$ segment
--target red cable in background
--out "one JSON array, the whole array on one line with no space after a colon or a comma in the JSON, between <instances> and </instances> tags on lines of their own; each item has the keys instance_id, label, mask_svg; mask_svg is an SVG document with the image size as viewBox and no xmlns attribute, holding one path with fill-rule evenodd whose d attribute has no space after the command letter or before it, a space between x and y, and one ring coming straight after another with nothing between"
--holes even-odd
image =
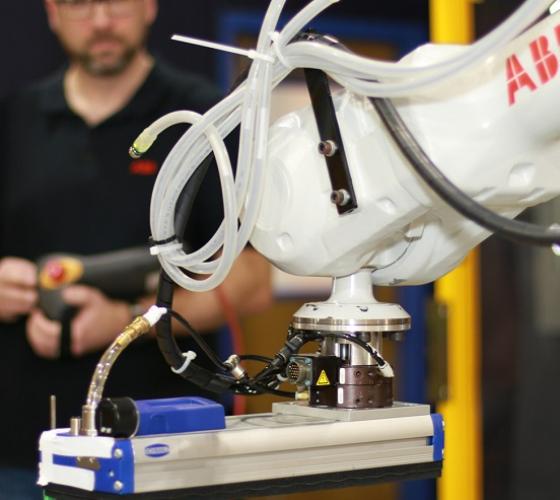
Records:
<instances>
[{"instance_id":1,"label":"red cable in background","mask_svg":"<svg viewBox=\"0 0 560 500\"><path fill-rule=\"evenodd\" d=\"M239 318L235 309L224 291L223 286L220 286L215 289L219 300L223 310L227 325L229 329L234 353L239 355L245 352L244 338ZM234 415L241 415L246 413L246 401L244 397L239 395L234 395L232 411Z\"/></svg>"}]
</instances>

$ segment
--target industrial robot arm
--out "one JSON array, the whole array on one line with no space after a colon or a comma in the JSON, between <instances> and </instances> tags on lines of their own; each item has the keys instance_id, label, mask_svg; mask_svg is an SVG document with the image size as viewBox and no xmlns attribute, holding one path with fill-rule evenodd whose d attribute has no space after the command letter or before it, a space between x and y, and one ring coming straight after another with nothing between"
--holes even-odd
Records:
<instances>
[{"instance_id":1,"label":"industrial robot arm","mask_svg":"<svg viewBox=\"0 0 560 500\"><path fill-rule=\"evenodd\" d=\"M223 257L211 262L197 262L205 253L185 255L173 237L164 239L157 248L163 268L183 286L191 286L174 266L178 264L193 272L215 272L207 282L196 281L195 287L209 287L227 267L228 251L245 243L248 231L252 245L282 270L299 275L330 276L334 279L333 293L328 302L304 305L295 315L292 329L296 332L332 334L321 342L323 355L337 357L350 366L378 366L384 364L341 334L361 339L379 354L382 337L399 336L411 326L408 314L397 305L376 303L370 284L405 285L431 282L454 268L470 249L495 231L513 239L551 245L560 240L559 228L540 228L510 219L529 206L549 200L560 193L558 170L560 120L552 104L560 86L557 75L560 50L559 16L550 16L506 45L507 37L528 26L529 7L534 18L547 3L527 2L501 28L471 47L424 45L395 65L376 63L350 54L328 37L308 36L294 38L294 20L282 33L269 37L254 71L272 69L271 87L285 74L291 59L316 68L305 70L313 106L282 117L260 141L254 138L255 117L247 114L250 126L242 120L241 162L245 145L248 151L260 144L246 162L254 168L245 172L243 161L234 184L226 188L243 198L224 202L227 220L229 202L240 209L241 227L236 237L230 218L208 245L223 243ZM196 126L219 114L220 104L203 117L192 117L195 124L172 152L161 176L173 175L181 188L185 185L178 159L193 159L202 131L215 146L225 186L234 181L229 174L229 162L217 139L218 130L227 131L226 122L253 103L242 104L238 94L256 84L249 75L247 82L224 101L223 106L232 113L197 133ZM164 237L157 215L162 205L155 189L153 202L154 234ZM167 360L174 367L181 366L181 352L164 345ZM330 2L314 2L298 17L305 21ZM324 71L347 87L332 97ZM137 149L142 149L145 136L155 137L164 124L163 120L140 135ZM286 356L279 375L288 376L290 359ZM281 63L264 60L266 53L275 54ZM177 186L168 179L167 190ZM283 46L288 34L292 43ZM348 73L341 76L342 65Z\"/></svg>"},{"instance_id":2,"label":"industrial robot arm","mask_svg":"<svg viewBox=\"0 0 560 500\"><path fill-rule=\"evenodd\" d=\"M528 1L504 25L471 47L423 46L398 63L382 63L362 58L317 41L292 41L299 28L332 2L315 0L279 34L273 35L274 17L283 2L273 2L262 29L254 61L246 82L194 124L172 151L161 172L152 199L152 234L157 241L170 243L160 246L162 266L179 285L194 289L211 288L224 277L234 256L249 241L278 267L297 275L346 276L364 267L375 269L374 281L381 284L430 282L455 266L466 252L490 233L467 222L430 190L412 169L369 102L368 97L390 97L415 138L439 168L462 192L510 218L531 204L544 201L557 193L549 158L554 158L554 131L557 124L551 100L557 86L554 64L557 59L558 34L554 15L513 42L509 40L533 22L550 2ZM331 201L333 186L325 167L325 156L318 152L317 117L308 109L284 118L268 133L269 91L297 65L323 70L347 90L335 98L335 107L355 194L355 209L343 215ZM239 121L241 125L241 144L235 182L222 147L214 147L224 187L224 224L207 246L192 254L185 254L176 242L173 220L177 197L204 157ZM145 138L154 139L172 120L149 127L135 145L140 152L146 149ZM187 279L180 269L211 275L205 280ZM549 244L558 238L558 229L544 234ZM222 258L206 262L221 247Z\"/></svg>"}]
</instances>

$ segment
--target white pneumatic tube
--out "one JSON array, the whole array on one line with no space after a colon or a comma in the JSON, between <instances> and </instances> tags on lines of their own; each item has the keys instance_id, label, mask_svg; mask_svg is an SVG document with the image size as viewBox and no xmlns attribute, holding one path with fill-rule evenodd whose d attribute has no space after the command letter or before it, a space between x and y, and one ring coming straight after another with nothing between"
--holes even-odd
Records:
<instances>
[{"instance_id":1,"label":"white pneumatic tube","mask_svg":"<svg viewBox=\"0 0 560 500\"><path fill-rule=\"evenodd\" d=\"M528 0L502 25L461 53L445 61L422 67L372 60L315 42L304 41L292 42L295 35L318 14L338 0L314 0L290 21L280 33L274 33L285 0L273 0L269 6L259 35L256 51L263 56L253 59L247 80L232 93L202 116L189 112L170 113L146 129L136 142L143 153L164 129L177 123L192 123L191 127L175 145L163 165L153 189L150 220L152 235L155 241L167 241L174 233L175 207L181 192L204 158L213 150L218 166L224 206L224 221L211 239L199 250L186 254L177 242L160 246L156 251L163 268L175 282L184 288L195 291L206 291L218 286L225 278L235 258L246 245L252 233L260 207L267 149L271 90L296 67L318 68L328 73L331 78L353 92L369 96L388 97L409 96L473 66L491 55L530 25L549 7L551 0ZM223 139L241 122L241 137L235 180ZM205 276L205 279L192 279L181 270Z\"/></svg>"}]
</instances>

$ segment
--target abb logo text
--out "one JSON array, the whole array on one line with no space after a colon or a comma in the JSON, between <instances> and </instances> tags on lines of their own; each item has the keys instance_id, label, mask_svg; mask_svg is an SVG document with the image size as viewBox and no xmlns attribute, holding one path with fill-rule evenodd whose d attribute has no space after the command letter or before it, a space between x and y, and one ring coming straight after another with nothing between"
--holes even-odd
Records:
<instances>
[{"instance_id":1,"label":"abb logo text","mask_svg":"<svg viewBox=\"0 0 560 500\"><path fill-rule=\"evenodd\" d=\"M558 57L551 49L551 43L547 36L543 35L530 43L529 48L538 78L533 78L526 70L516 54L512 55L506 60L506 69L509 106L516 104L516 96L517 92L524 88L534 91L538 89L539 85L543 85L547 83L557 76L560 65ZM554 28L556 46L560 47L560 24Z\"/></svg>"}]
</instances>

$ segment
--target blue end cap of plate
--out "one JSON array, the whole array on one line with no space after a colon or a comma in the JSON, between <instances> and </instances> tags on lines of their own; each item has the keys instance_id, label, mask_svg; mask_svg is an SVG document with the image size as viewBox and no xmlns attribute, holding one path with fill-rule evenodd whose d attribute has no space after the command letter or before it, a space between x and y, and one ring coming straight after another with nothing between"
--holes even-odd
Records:
<instances>
[{"instance_id":1,"label":"blue end cap of plate","mask_svg":"<svg viewBox=\"0 0 560 500\"><path fill-rule=\"evenodd\" d=\"M127 439L116 440L112 453L112 458L103 459L99 459L100 464L100 468L95 474L95 491L113 493L122 495L134 493L134 459L131 441Z\"/></svg>"},{"instance_id":2,"label":"blue end cap of plate","mask_svg":"<svg viewBox=\"0 0 560 500\"><path fill-rule=\"evenodd\" d=\"M433 447L433 457L434 461L442 461L444 453L444 422L442 416L439 414L431 414L434 432L433 436L431 439Z\"/></svg>"}]
</instances>

